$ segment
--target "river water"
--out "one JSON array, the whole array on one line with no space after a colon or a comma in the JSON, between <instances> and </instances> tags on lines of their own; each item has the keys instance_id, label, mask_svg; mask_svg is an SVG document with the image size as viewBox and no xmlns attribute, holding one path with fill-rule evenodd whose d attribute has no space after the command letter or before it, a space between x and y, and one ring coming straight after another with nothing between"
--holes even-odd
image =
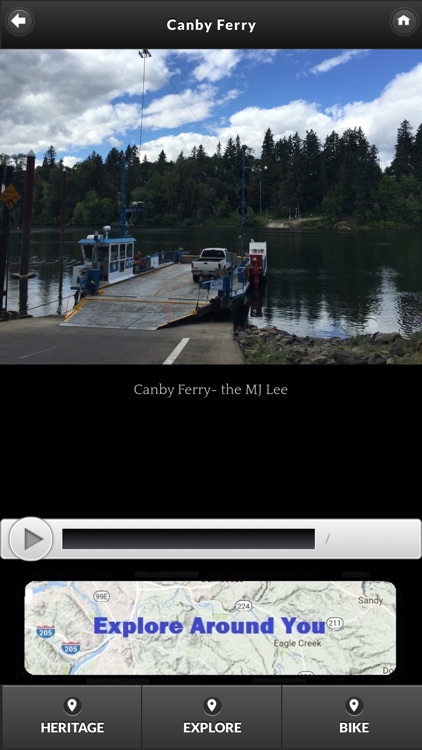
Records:
<instances>
[{"instance_id":1,"label":"river water","mask_svg":"<svg viewBox=\"0 0 422 750\"><path fill-rule=\"evenodd\" d=\"M260 229L248 231L245 237L246 250L250 239L268 242L268 281L264 297L252 297L248 321L261 327L270 324L300 336L309 335L320 337L338 336L343 337L363 333L400 331L404 336L422 328L422 234L416 231L302 231ZM60 241L59 231L33 228L31 247L31 266L37 277L28 282L28 314L39 316L64 313L73 306L73 293L70 289L73 265L80 262L79 239L94 231L96 227L65 230L65 263L61 298L60 293L60 271L58 262ZM239 249L238 231L233 229L138 229L133 232L143 256L154 252L182 247L192 253L199 253L201 248L213 245ZM11 233L10 254L10 272L19 271L21 233L16 231ZM7 310L19 310L19 282L11 279L9 273Z\"/></svg>"}]
</instances>

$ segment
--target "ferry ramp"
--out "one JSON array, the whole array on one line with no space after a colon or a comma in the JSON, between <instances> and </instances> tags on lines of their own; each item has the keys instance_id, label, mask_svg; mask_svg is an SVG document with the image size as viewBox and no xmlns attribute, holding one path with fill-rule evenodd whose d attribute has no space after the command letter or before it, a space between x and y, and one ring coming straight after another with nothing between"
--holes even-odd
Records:
<instances>
[{"instance_id":1,"label":"ferry ramp","mask_svg":"<svg viewBox=\"0 0 422 750\"><path fill-rule=\"evenodd\" d=\"M173 323L187 321L211 311L212 293L193 282L190 264L168 264L144 273L139 274L130 279L105 287L98 294L82 299L66 317L62 325L68 326L149 330L155 330Z\"/></svg>"}]
</instances>

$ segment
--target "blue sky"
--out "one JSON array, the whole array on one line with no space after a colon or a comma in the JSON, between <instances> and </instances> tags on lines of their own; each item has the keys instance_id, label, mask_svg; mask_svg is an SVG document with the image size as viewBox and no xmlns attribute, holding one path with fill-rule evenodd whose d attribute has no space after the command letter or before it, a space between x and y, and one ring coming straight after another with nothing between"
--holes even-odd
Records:
<instances>
[{"instance_id":1,"label":"blue sky","mask_svg":"<svg viewBox=\"0 0 422 750\"><path fill-rule=\"evenodd\" d=\"M228 138L239 134L241 141L254 149L255 156L259 157L265 131L270 127L276 139L297 131L302 136L313 127L322 142L333 129L340 133L350 127L361 126L371 143L377 144L382 167L393 159L397 128L407 118L416 130L422 119L422 50L150 50L151 58L146 58L142 142L140 138L144 63L136 50L0 50L0 78L13 94L2 107L3 133L1 150L10 154L34 150L40 162L51 144L69 167L95 150L105 157L111 147L124 148L129 144L141 146L141 157L154 161L163 148L169 160L176 159L182 150L187 156L201 142L208 154L213 154L219 139L224 147Z\"/></svg>"}]
</instances>

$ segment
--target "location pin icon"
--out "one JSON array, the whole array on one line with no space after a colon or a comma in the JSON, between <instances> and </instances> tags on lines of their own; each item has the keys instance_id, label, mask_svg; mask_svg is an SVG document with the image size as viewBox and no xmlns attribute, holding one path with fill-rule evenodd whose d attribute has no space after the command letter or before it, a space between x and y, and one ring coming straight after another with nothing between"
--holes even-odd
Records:
<instances>
[{"instance_id":1,"label":"location pin icon","mask_svg":"<svg viewBox=\"0 0 422 750\"><path fill-rule=\"evenodd\" d=\"M82 707L82 703L78 698L70 697L64 701L63 706L64 711L69 715L74 716L80 713Z\"/></svg>"},{"instance_id":2,"label":"location pin icon","mask_svg":"<svg viewBox=\"0 0 422 750\"><path fill-rule=\"evenodd\" d=\"M357 715L361 714L364 709L364 703L360 698L356 697L352 697L346 701L345 707L347 712L351 715L357 716Z\"/></svg>"},{"instance_id":3,"label":"location pin icon","mask_svg":"<svg viewBox=\"0 0 422 750\"><path fill-rule=\"evenodd\" d=\"M210 697L204 701L203 705L203 709L207 715L215 716L219 714L222 708L221 702L218 698Z\"/></svg>"}]
</instances>

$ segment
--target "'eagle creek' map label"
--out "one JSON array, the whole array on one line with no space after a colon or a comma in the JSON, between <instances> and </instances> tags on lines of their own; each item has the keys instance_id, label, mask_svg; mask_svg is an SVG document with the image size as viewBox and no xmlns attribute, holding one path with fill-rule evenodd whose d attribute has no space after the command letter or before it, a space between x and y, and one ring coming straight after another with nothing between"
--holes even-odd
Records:
<instances>
[{"instance_id":1,"label":"'eagle creek' map label","mask_svg":"<svg viewBox=\"0 0 422 750\"><path fill-rule=\"evenodd\" d=\"M394 671L396 664L396 589L391 582L353 581L99 581L46 581L28 583L25 592L25 668L31 675L251 675L387 675Z\"/></svg>"}]
</instances>

